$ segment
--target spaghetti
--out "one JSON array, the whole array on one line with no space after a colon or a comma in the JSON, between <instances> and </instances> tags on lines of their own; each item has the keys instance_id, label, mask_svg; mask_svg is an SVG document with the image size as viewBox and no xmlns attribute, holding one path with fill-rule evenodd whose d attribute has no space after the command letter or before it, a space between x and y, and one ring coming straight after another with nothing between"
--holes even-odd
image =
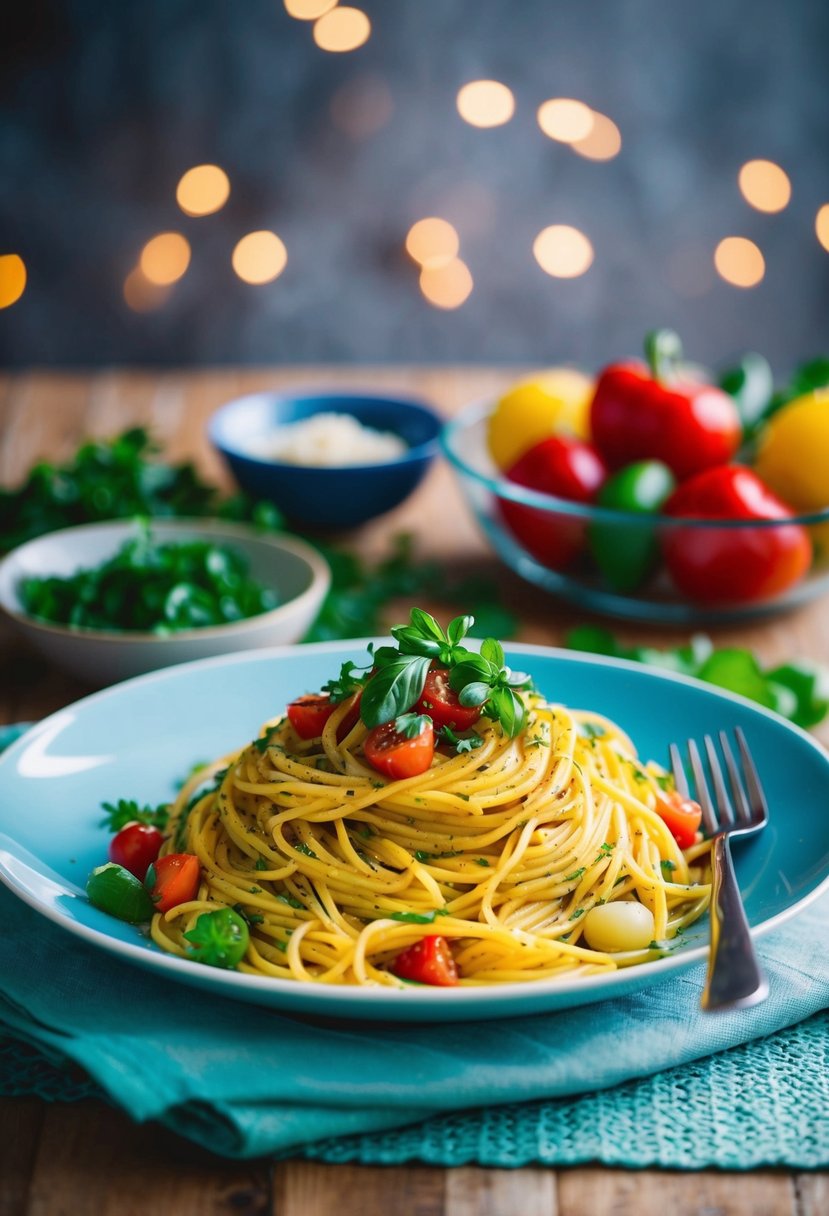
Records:
<instances>
[{"instance_id":1,"label":"spaghetti","mask_svg":"<svg viewBox=\"0 0 829 1216\"><path fill-rule=\"evenodd\" d=\"M450 946L461 985L481 985L600 973L660 956L670 938L705 912L710 893L702 871L709 844L699 841L683 852L657 809L669 778L655 764L639 762L632 742L615 723L596 714L566 709L527 692L525 726L514 738L496 721L481 719L474 749L458 753L439 747L427 771L404 780L385 780L367 763L363 749L368 729L354 715L359 693L339 703L317 738L301 739L287 717L268 725L258 740L212 766L213 788L204 790L205 773L190 779L171 809L171 833L161 853L184 849L200 858L202 878L197 897L153 917L151 932L156 945L178 956L193 957L185 935L205 912L232 907L248 921L251 937L239 971L279 979L331 984L404 986L393 970L396 959L423 939L439 934ZM652 918L653 940L622 951L590 948L591 912L612 903L638 904Z\"/></svg>"}]
</instances>

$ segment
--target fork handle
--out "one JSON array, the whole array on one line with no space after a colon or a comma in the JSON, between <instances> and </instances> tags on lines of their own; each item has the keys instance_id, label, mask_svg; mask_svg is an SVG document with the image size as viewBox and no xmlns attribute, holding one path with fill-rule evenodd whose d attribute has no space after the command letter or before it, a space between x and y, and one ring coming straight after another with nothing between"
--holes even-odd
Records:
<instances>
[{"instance_id":1,"label":"fork handle","mask_svg":"<svg viewBox=\"0 0 829 1216\"><path fill-rule=\"evenodd\" d=\"M718 835L714 838L712 853L711 942L706 982L702 997L702 1008L709 1011L751 1006L763 1000L768 995L768 984L757 959L735 874L728 836Z\"/></svg>"}]
</instances>

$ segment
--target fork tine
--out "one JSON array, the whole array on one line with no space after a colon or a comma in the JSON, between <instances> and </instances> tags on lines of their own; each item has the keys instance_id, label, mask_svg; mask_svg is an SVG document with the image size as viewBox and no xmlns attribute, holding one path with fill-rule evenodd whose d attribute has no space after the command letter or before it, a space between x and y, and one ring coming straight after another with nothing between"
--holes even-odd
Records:
<instances>
[{"instance_id":1,"label":"fork tine","mask_svg":"<svg viewBox=\"0 0 829 1216\"><path fill-rule=\"evenodd\" d=\"M695 740L688 740L688 750L695 781L697 798L702 810L702 821L706 831L709 836L714 834L719 830L705 775L701 757Z\"/></svg>"},{"instance_id":2,"label":"fork tine","mask_svg":"<svg viewBox=\"0 0 829 1216\"><path fill-rule=\"evenodd\" d=\"M748 823L750 819L750 808L735 758L725 731L719 731L720 742L725 760L736 811L736 822L744 824Z\"/></svg>"},{"instance_id":3,"label":"fork tine","mask_svg":"<svg viewBox=\"0 0 829 1216\"><path fill-rule=\"evenodd\" d=\"M704 743L714 788L714 796L718 810L720 824L733 825L736 821L735 813L726 790L719 761L713 739L708 735L704 735Z\"/></svg>"},{"instance_id":4,"label":"fork tine","mask_svg":"<svg viewBox=\"0 0 829 1216\"><path fill-rule=\"evenodd\" d=\"M745 773L751 811L753 815L765 819L768 815L768 808L761 782L742 729L738 727L735 732Z\"/></svg>"},{"instance_id":5,"label":"fork tine","mask_svg":"<svg viewBox=\"0 0 829 1216\"><path fill-rule=\"evenodd\" d=\"M676 788L681 796L687 798L689 794L688 782L681 756L678 748L676 744L671 744L669 748L670 762Z\"/></svg>"}]
</instances>

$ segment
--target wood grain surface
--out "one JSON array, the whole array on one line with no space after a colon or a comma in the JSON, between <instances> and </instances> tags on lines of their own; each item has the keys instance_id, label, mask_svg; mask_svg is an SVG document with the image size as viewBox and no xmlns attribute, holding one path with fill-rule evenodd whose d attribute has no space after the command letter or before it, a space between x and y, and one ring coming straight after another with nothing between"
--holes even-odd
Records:
<instances>
[{"instance_id":1,"label":"wood grain surface","mask_svg":"<svg viewBox=\"0 0 829 1216\"><path fill-rule=\"evenodd\" d=\"M213 1157L156 1126L137 1126L103 1103L48 1104L32 1099L0 1099L0 1216L312 1216L746 1216L828 1216L829 1174L626 1171L600 1167L503 1171L473 1168L331 1166L297 1161L234 1163ZM297 368L273 370L207 370L195 372L104 372L93 375L36 373L0 377L0 486L17 485L35 459L69 457L84 436L108 436L131 424L149 425L169 458L194 458L206 477L227 484L226 473L205 439L204 422L219 405L241 393L267 387L284 389L340 387L423 395L448 417L470 401L494 395L517 377L518 369L454 368ZM391 536L403 531L414 534L418 554L482 572L499 582L505 602L519 614L522 640L553 644L583 616L517 580L491 557L459 495L449 469L439 462L414 496L398 510L343 539L366 556L382 554ZM38 718L81 696L86 689L27 655L5 627L0 627L0 721ZM829 661L829 628L825 604L817 603L772 621L717 630L715 641L751 646L766 663L801 657ZM670 644L688 637L681 631L626 627L615 630L628 640ZM818 734L829 743L829 727Z\"/></svg>"}]
</instances>

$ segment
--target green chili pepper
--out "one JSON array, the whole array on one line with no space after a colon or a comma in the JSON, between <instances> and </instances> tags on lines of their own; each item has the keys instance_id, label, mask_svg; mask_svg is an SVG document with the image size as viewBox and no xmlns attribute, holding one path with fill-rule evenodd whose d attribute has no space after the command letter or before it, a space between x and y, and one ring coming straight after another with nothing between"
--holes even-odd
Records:
<instances>
[{"instance_id":1,"label":"green chili pepper","mask_svg":"<svg viewBox=\"0 0 829 1216\"><path fill-rule=\"evenodd\" d=\"M627 592L635 590L651 573L659 560L659 547L655 529L642 520L630 523L594 523L589 530L589 540L594 559L607 580L617 591ZM672 492L676 483L671 470L660 461L646 460L627 465L607 479L599 492L597 502L599 506L638 515L646 515L656 513Z\"/></svg>"},{"instance_id":2,"label":"green chili pepper","mask_svg":"<svg viewBox=\"0 0 829 1216\"><path fill-rule=\"evenodd\" d=\"M86 887L88 898L93 905L103 911L122 920L132 923L149 922L155 910L151 899L140 880L122 866L109 862L94 869L90 875Z\"/></svg>"},{"instance_id":3,"label":"green chili pepper","mask_svg":"<svg viewBox=\"0 0 829 1216\"><path fill-rule=\"evenodd\" d=\"M198 962L222 968L235 968L243 958L249 945L249 930L245 919L237 912L230 908L224 908L200 915L193 929L183 934L190 944L190 955Z\"/></svg>"}]
</instances>

